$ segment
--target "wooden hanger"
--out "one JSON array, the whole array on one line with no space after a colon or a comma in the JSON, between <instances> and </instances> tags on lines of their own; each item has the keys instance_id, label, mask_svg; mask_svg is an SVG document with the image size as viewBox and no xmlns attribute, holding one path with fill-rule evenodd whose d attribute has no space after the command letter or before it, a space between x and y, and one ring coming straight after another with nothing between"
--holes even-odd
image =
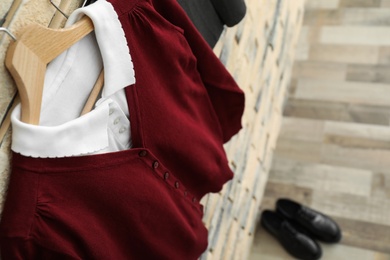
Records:
<instances>
[{"instance_id":1,"label":"wooden hanger","mask_svg":"<svg viewBox=\"0 0 390 260\"><path fill-rule=\"evenodd\" d=\"M38 125L42 99L44 80L47 64L82 38L88 34L94 29L92 21L85 15L82 19L69 28L61 29L51 29L36 24L28 26L18 38L18 40L10 44L6 57L6 66L15 80L19 93L21 101L21 121L26 123ZM98 83L101 88L102 81L97 80L94 89Z\"/></svg>"}]
</instances>

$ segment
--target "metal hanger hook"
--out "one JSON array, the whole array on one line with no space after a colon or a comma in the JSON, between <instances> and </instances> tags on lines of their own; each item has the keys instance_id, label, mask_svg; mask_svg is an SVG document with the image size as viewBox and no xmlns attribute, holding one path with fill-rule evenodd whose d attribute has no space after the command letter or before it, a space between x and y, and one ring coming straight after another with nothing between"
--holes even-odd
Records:
<instances>
[{"instance_id":1,"label":"metal hanger hook","mask_svg":"<svg viewBox=\"0 0 390 260\"><path fill-rule=\"evenodd\" d=\"M6 28L4 27L0 27L0 33L2 31L6 33L15 41L17 40L15 36Z\"/></svg>"},{"instance_id":2,"label":"metal hanger hook","mask_svg":"<svg viewBox=\"0 0 390 260\"><path fill-rule=\"evenodd\" d=\"M57 10L58 11L66 18L68 19L69 16L62 11L53 1L54 0L50 0L50 2Z\"/></svg>"}]
</instances>

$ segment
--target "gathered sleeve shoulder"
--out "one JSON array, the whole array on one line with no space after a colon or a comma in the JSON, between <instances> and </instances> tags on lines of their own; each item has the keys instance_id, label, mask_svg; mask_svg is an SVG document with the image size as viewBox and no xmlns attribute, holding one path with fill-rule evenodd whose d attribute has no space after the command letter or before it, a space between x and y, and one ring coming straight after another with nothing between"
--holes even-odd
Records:
<instances>
[{"instance_id":1,"label":"gathered sleeve shoulder","mask_svg":"<svg viewBox=\"0 0 390 260\"><path fill-rule=\"evenodd\" d=\"M229 73L196 29L183 10L176 1L166 0L157 0L152 2L157 11L173 24L183 29L186 38L191 49L197 60L197 67L219 120L223 134L223 140L226 142L241 129L241 120L244 109L245 98L243 92Z\"/></svg>"}]
</instances>

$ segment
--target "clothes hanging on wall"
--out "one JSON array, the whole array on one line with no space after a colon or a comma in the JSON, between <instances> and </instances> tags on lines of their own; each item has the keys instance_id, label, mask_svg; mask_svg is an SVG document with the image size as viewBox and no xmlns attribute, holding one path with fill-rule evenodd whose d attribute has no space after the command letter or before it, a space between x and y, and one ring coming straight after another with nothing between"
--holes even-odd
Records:
<instances>
[{"instance_id":1,"label":"clothes hanging on wall","mask_svg":"<svg viewBox=\"0 0 390 260\"><path fill-rule=\"evenodd\" d=\"M53 158L37 158L26 156L14 151L9 189L0 225L0 243L2 259L197 259L207 246L207 231L202 222L202 205L198 202L206 193L219 191L224 183L231 179L233 174L229 167L223 144L239 131L244 107L244 94L201 36L178 4L170 0L113 0L108 2L100 0L78 12L94 12L103 22L115 27L120 22L133 60L136 82L125 88L129 116L132 147L120 151L94 155ZM101 49L105 72L122 69L105 62L104 55L105 50ZM114 11L118 18L114 21L101 9ZM80 119L73 116L61 124ZM99 26L94 30L98 39ZM56 127L48 123L45 128ZM109 114L109 110L105 105L104 110Z\"/></svg>"},{"instance_id":2,"label":"clothes hanging on wall","mask_svg":"<svg viewBox=\"0 0 390 260\"><path fill-rule=\"evenodd\" d=\"M180 4L201 34L210 46L210 47L214 47L222 32L225 24L230 27L236 25L244 18L246 11L246 6L244 0L199 0L195 1L185 0L177 0L179 4Z\"/></svg>"}]
</instances>

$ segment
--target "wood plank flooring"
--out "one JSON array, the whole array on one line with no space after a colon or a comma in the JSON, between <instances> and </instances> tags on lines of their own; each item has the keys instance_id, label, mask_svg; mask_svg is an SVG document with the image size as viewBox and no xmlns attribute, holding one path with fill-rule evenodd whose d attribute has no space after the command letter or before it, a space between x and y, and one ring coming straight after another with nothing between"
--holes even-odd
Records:
<instances>
[{"instance_id":1,"label":"wood plank flooring","mask_svg":"<svg viewBox=\"0 0 390 260\"><path fill-rule=\"evenodd\" d=\"M297 53L280 135L278 139L264 196L262 202L261 209L273 209L277 199L283 197L291 198L331 216L338 222L343 231L343 240L337 245L321 244L323 251L323 259L336 260L352 259L361 260L390 260L390 0L307 0L303 28L297 48ZM249 260L269 260L292 259L274 239L258 225Z\"/></svg>"}]
</instances>

